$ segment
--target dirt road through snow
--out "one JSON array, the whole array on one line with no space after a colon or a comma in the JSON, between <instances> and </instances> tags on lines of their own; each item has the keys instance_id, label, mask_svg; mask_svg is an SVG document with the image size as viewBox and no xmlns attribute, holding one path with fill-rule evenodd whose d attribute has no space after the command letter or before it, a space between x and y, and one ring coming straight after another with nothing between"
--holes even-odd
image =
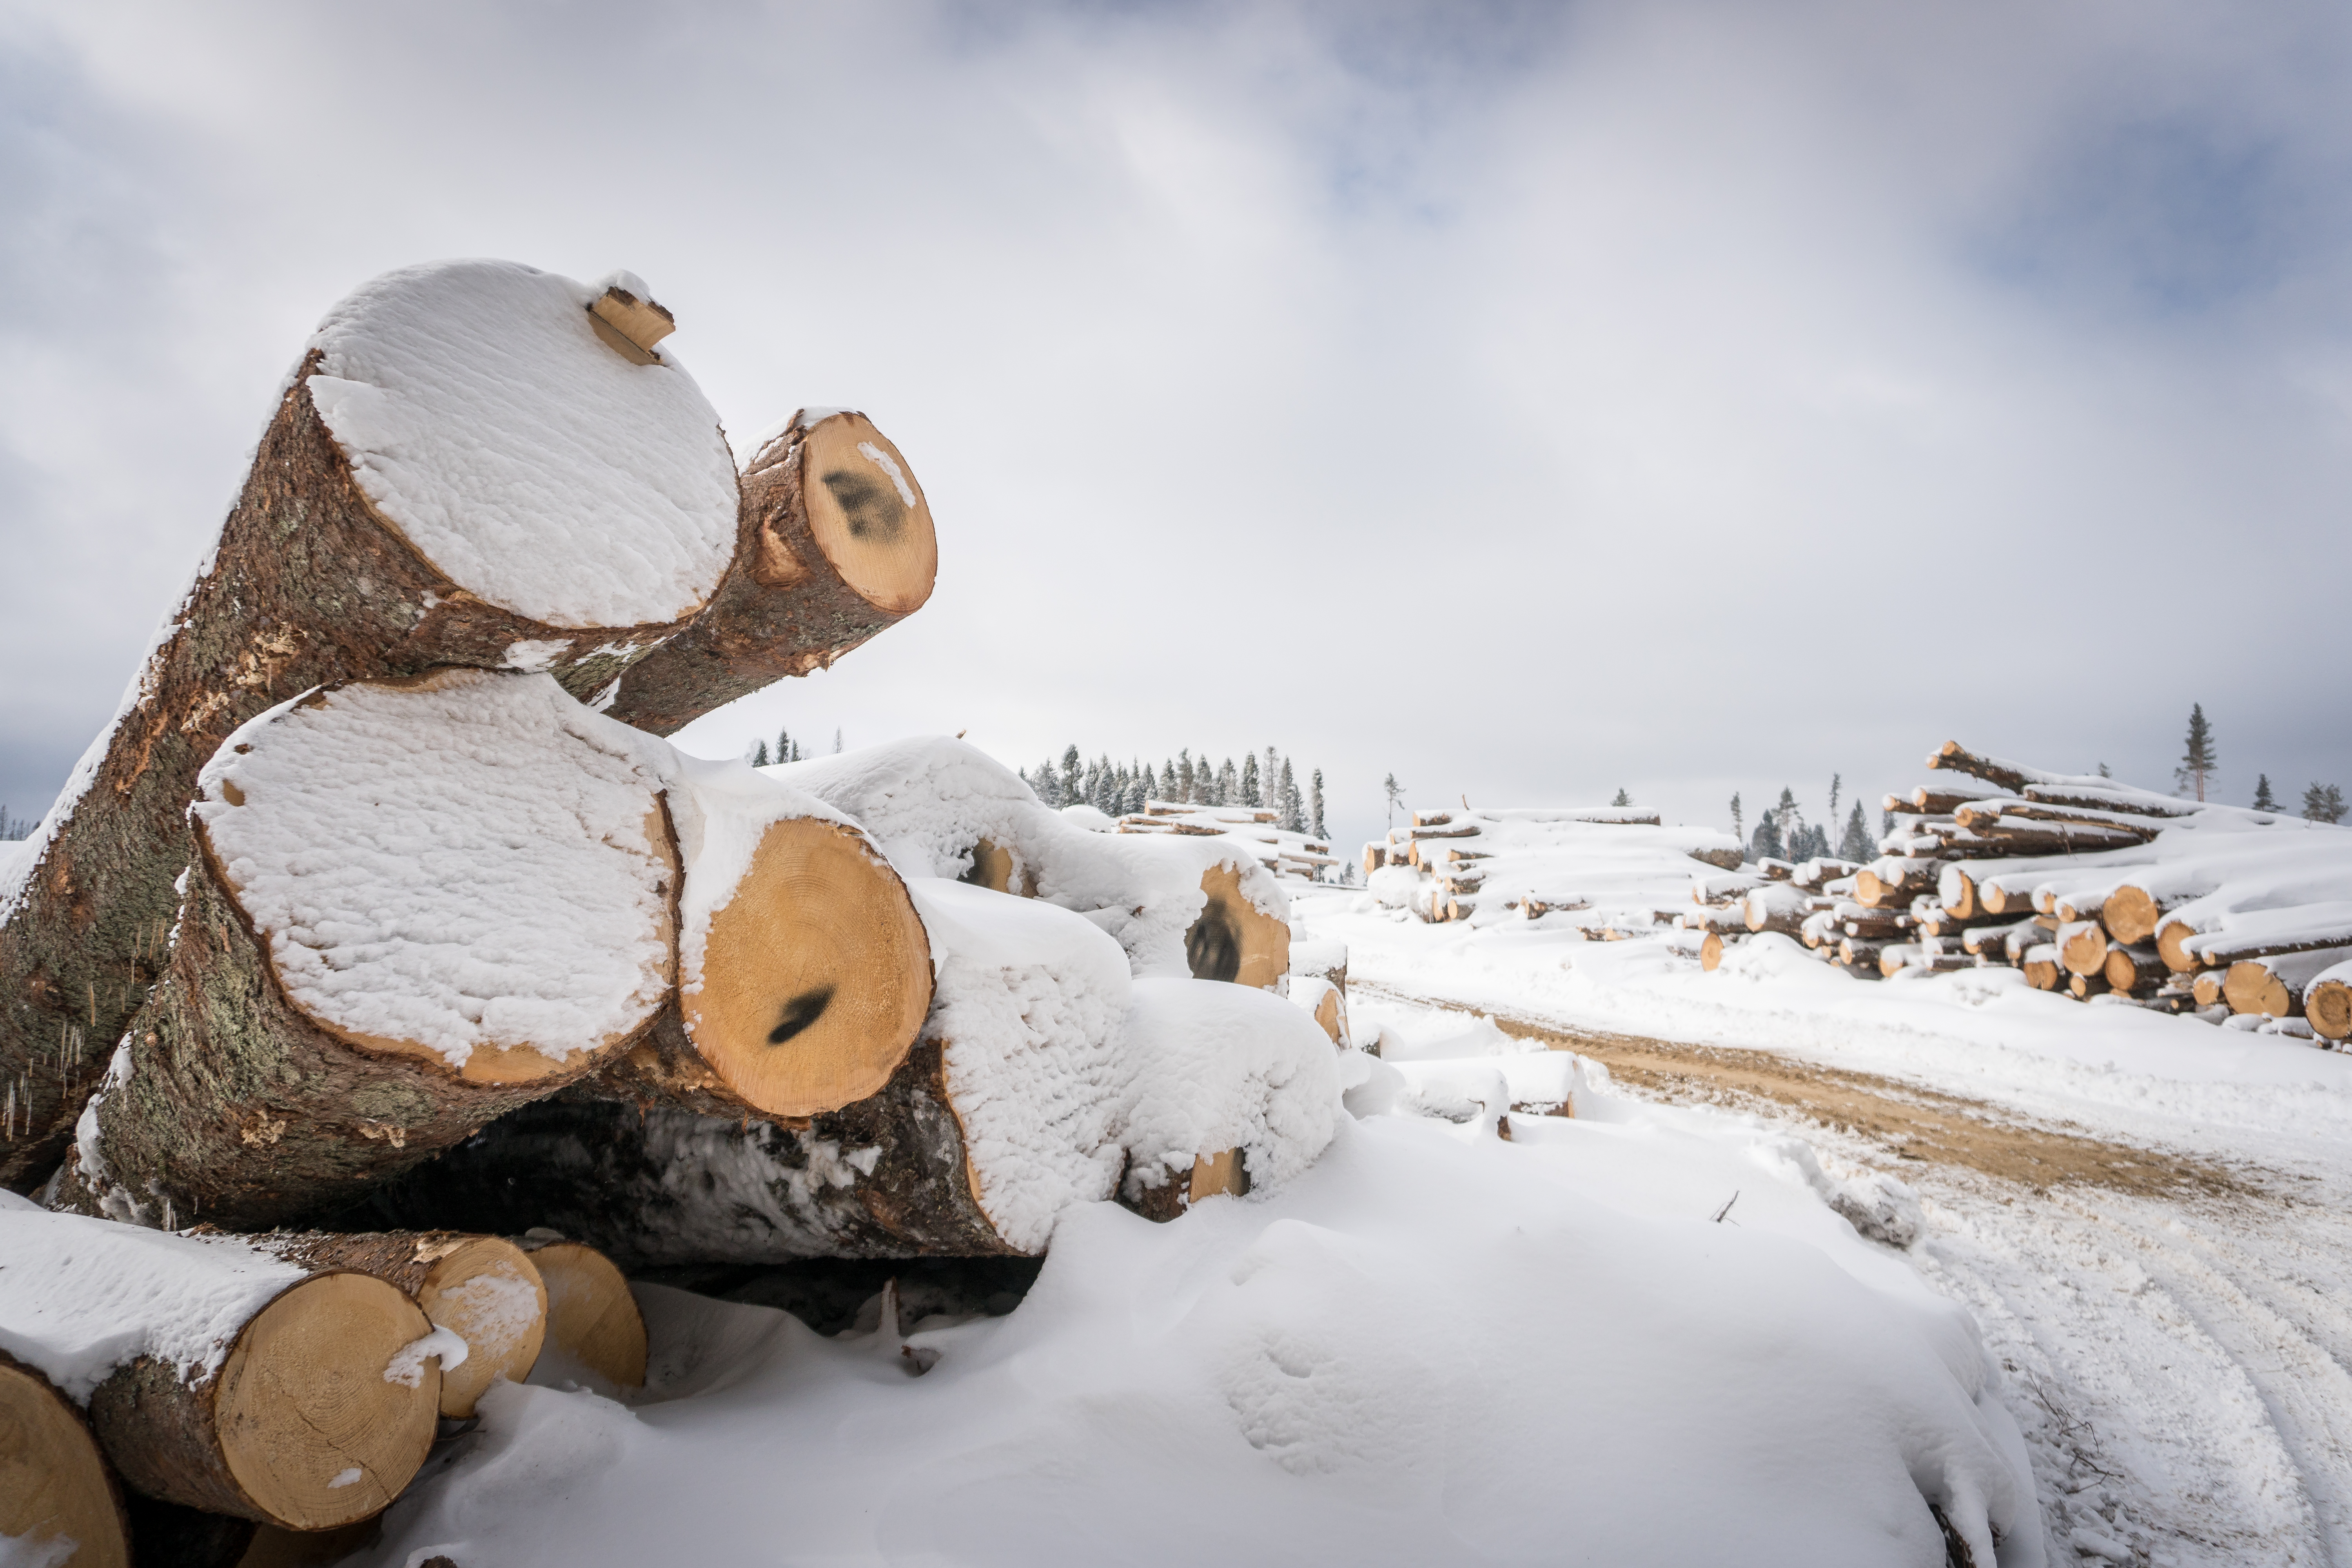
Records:
<instances>
[{"instance_id":1,"label":"dirt road through snow","mask_svg":"<svg viewBox=\"0 0 2352 1568\"><path fill-rule=\"evenodd\" d=\"M1490 1013L1505 1031L1600 1061L1629 1093L1753 1117L1803 1135L1833 1158L1889 1170L1921 1194L1931 1229L1911 1256L1925 1276L1971 1308L2011 1378L2010 1404L2032 1447L2057 1560L2193 1564L2352 1564L2352 1217L2321 1175L2123 1141L1923 1085L1759 1050L1664 1041ZM1381 990L1421 1005L1482 1011Z\"/></svg>"}]
</instances>

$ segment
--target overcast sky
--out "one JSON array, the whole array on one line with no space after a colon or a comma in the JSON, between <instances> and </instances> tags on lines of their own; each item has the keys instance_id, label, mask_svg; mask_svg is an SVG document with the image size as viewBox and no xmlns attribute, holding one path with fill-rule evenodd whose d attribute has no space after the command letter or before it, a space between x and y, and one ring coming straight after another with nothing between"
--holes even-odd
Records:
<instances>
[{"instance_id":1,"label":"overcast sky","mask_svg":"<svg viewBox=\"0 0 2352 1568\"><path fill-rule=\"evenodd\" d=\"M1816 816L1833 770L1876 800L1940 741L2168 787L2192 700L2217 726L2225 799L2352 778L2352 19L2343 5L1752 0L1572 5L0 5L0 801L37 812L112 708L157 618L219 523L286 369L327 307L366 277L419 258L495 255L583 278L634 268L680 319L674 346L739 437L803 403L862 406L908 454L939 520L940 583L929 607L828 672L746 699L682 737L715 755L787 725L821 744L955 730L1017 764L1076 742L1121 755L1278 747L1326 770L1337 836L1377 831L1389 770L1423 803L1585 804L1616 790L1699 822L1793 786Z\"/></svg>"}]
</instances>

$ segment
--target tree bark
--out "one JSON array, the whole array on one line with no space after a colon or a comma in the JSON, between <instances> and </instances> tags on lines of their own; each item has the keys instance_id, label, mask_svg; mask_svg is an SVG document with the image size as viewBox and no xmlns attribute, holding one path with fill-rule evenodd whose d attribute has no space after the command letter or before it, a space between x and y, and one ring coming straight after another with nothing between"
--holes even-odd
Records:
<instances>
[{"instance_id":1,"label":"tree bark","mask_svg":"<svg viewBox=\"0 0 2352 1568\"><path fill-rule=\"evenodd\" d=\"M690 625L625 673L608 712L638 729L667 736L714 709L778 680L824 667L921 606L931 594L937 569L936 540L928 503L899 451L861 413L805 411L757 453L743 474L736 559L712 601Z\"/></svg>"},{"instance_id":2,"label":"tree bark","mask_svg":"<svg viewBox=\"0 0 2352 1568\"><path fill-rule=\"evenodd\" d=\"M206 773L168 969L130 1026L58 1196L68 1206L166 1227L202 1217L239 1229L278 1225L351 1201L362 1189L464 1138L487 1121L587 1073L648 1028L673 985L678 869L656 766L617 752L628 732L582 709L538 677L446 669L421 679L320 692L237 732L236 749ZM560 867L611 910L574 910L526 885ZM387 783L416 734L462 755ZM530 1037L477 1033L454 1055L449 1039L507 1009ZM593 992L595 1007L577 1011L549 987ZM477 951L486 942L518 952L510 964ZM461 969L438 955L452 944L468 951ZM468 929L485 908L499 917L488 931ZM577 930L590 917L602 921L593 945ZM541 969L579 940L553 979Z\"/></svg>"},{"instance_id":3,"label":"tree bark","mask_svg":"<svg viewBox=\"0 0 2352 1568\"><path fill-rule=\"evenodd\" d=\"M311 400L310 381L321 356L313 349L283 397L210 559L140 673L122 710L45 824L37 857L0 931L0 1079L17 1088L18 1120L0 1139L0 1182L28 1191L56 1164L108 1055L162 972L176 903L172 884L192 859L184 813L199 771L226 734L265 709L307 689L456 666L499 669L522 658L581 697L604 687L680 623L589 627L548 626L486 601L425 557L372 508Z\"/></svg>"},{"instance_id":4,"label":"tree bark","mask_svg":"<svg viewBox=\"0 0 2352 1568\"><path fill-rule=\"evenodd\" d=\"M90 1395L89 1419L109 1458L132 1489L183 1506L306 1531L333 1528L376 1513L397 1498L426 1457L436 1429L441 1374L436 1358L417 1357L413 1384L385 1374L400 1354L433 1331L424 1313L394 1287L364 1274L334 1270L311 1275L281 1290L243 1324L218 1369L186 1379L177 1368L143 1356L117 1369Z\"/></svg>"}]
</instances>

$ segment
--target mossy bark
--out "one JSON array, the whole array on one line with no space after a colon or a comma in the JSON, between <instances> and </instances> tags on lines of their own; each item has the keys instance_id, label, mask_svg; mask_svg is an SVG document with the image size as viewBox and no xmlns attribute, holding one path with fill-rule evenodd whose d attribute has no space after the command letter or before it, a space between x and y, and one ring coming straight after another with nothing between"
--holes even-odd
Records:
<instances>
[{"instance_id":1,"label":"mossy bark","mask_svg":"<svg viewBox=\"0 0 2352 1568\"><path fill-rule=\"evenodd\" d=\"M200 840L168 969L128 1028L127 1078L109 1081L93 1111L102 1173L70 1164L56 1197L60 1205L164 1226L209 1221L231 1229L262 1229L354 1202L373 1185L456 1144L495 1118L556 1091L595 1064L584 1052L572 1070L520 1084L473 1083L418 1058L374 1056L323 1030L286 998L261 939L250 929Z\"/></svg>"},{"instance_id":2,"label":"mossy bark","mask_svg":"<svg viewBox=\"0 0 2352 1568\"><path fill-rule=\"evenodd\" d=\"M162 973L177 903L173 884L192 859L186 809L199 772L230 731L268 707L313 687L457 666L502 668L519 640L561 647L546 668L576 697L594 696L676 626L554 628L480 601L430 563L367 503L314 407L306 384L315 353L282 399L209 562L144 667L85 790L65 801L0 934L0 1101L11 1108L0 1136L0 1183L28 1192L62 1157L76 1118L129 1021Z\"/></svg>"}]
</instances>

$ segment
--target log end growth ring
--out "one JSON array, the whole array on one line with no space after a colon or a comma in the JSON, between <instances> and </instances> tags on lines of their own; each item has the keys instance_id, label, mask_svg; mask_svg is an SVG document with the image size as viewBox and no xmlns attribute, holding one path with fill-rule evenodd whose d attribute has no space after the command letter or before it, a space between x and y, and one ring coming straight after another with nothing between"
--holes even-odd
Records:
<instances>
[{"instance_id":1,"label":"log end growth ring","mask_svg":"<svg viewBox=\"0 0 2352 1568\"><path fill-rule=\"evenodd\" d=\"M0 1542L16 1542L31 1548L32 1561L46 1562L45 1546L64 1538L77 1543L68 1561L80 1568L129 1568L128 1531L120 1500L94 1437L74 1408L39 1375L0 1356Z\"/></svg>"},{"instance_id":2,"label":"log end growth ring","mask_svg":"<svg viewBox=\"0 0 2352 1568\"><path fill-rule=\"evenodd\" d=\"M682 997L686 1026L698 1053L743 1102L772 1116L802 1117L831 1110L879 1091L908 1055L929 1010L933 984L929 938L902 881L856 832L835 823L799 817L769 826L748 869L725 906L709 918L700 986Z\"/></svg>"},{"instance_id":3,"label":"log end growth ring","mask_svg":"<svg viewBox=\"0 0 2352 1568\"><path fill-rule=\"evenodd\" d=\"M937 542L929 505L904 457L862 414L845 412L824 418L809 431L802 446L809 526L817 544L848 586L878 608L897 616L911 613L929 599L937 575Z\"/></svg>"},{"instance_id":4,"label":"log end growth ring","mask_svg":"<svg viewBox=\"0 0 2352 1568\"><path fill-rule=\"evenodd\" d=\"M548 1310L548 1291L530 1256L512 1243L496 1237L467 1237L454 1241L417 1292L417 1302L434 1324L450 1329L467 1342L468 1353L457 1368L444 1371L439 1410L443 1416L460 1418L473 1415L479 1397L499 1376L519 1384L528 1376L542 1348Z\"/></svg>"},{"instance_id":5,"label":"log end growth ring","mask_svg":"<svg viewBox=\"0 0 2352 1568\"><path fill-rule=\"evenodd\" d=\"M247 1323L229 1353L213 1397L213 1421L230 1475L261 1514L290 1530L325 1530L368 1518L395 1500L425 1459L436 1429L441 1378L437 1360L426 1359L414 1385L386 1374L402 1349L432 1331L425 1313L399 1289L370 1275L340 1271L312 1277L287 1289Z\"/></svg>"}]
</instances>

